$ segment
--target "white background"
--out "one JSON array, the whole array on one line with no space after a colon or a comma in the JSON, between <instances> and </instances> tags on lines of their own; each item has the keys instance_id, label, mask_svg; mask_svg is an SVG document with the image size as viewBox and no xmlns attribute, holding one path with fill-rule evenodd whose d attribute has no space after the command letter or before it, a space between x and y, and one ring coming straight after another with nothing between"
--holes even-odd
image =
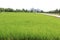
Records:
<instances>
[{"instance_id":1,"label":"white background","mask_svg":"<svg viewBox=\"0 0 60 40\"><path fill-rule=\"evenodd\" d=\"M60 0L0 0L0 7L9 8L20 9L24 8L27 9L34 8L38 8L45 11L53 10L59 8L60 8Z\"/></svg>"}]
</instances>

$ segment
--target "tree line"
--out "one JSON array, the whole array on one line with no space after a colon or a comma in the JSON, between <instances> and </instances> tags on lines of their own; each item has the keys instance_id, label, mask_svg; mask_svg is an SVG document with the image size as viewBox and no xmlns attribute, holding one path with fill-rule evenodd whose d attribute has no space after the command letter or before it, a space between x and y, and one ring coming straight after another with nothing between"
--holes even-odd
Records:
<instances>
[{"instance_id":1,"label":"tree line","mask_svg":"<svg viewBox=\"0 0 60 40\"><path fill-rule=\"evenodd\" d=\"M30 10L24 9L20 10L22 9L18 9L6 8L0 8L0 12L32 12L43 13L51 13L58 14L56 13L60 14L60 9L57 9L46 12L42 10L38 9L31 8Z\"/></svg>"},{"instance_id":2,"label":"tree line","mask_svg":"<svg viewBox=\"0 0 60 40\"><path fill-rule=\"evenodd\" d=\"M32 8L30 10L24 9L20 10L22 9L15 9L15 10L11 8L0 8L0 12L43 12L43 10L36 9Z\"/></svg>"},{"instance_id":3,"label":"tree line","mask_svg":"<svg viewBox=\"0 0 60 40\"><path fill-rule=\"evenodd\" d=\"M60 15L60 9L57 9L49 11L46 13L59 13Z\"/></svg>"}]
</instances>

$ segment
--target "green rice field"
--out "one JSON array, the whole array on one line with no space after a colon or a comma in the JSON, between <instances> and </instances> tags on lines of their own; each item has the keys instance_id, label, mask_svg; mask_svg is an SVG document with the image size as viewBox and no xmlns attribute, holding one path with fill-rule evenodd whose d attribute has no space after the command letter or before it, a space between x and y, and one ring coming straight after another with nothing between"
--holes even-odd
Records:
<instances>
[{"instance_id":1,"label":"green rice field","mask_svg":"<svg viewBox=\"0 0 60 40\"><path fill-rule=\"evenodd\" d=\"M1 13L0 14L0 40L60 40L60 18L58 18L54 17L41 14L35 13L31 13L17 12L3 12Z\"/></svg>"}]
</instances>

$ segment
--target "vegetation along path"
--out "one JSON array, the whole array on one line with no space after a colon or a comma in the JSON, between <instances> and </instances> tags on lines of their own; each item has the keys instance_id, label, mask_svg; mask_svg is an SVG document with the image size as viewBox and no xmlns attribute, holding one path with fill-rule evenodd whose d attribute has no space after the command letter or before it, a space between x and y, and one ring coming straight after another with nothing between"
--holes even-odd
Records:
<instances>
[{"instance_id":1,"label":"vegetation along path","mask_svg":"<svg viewBox=\"0 0 60 40\"><path fill-rule=\"evenodd\" d=\"M50 16L52 16L60 18L60 15L56 14L52 14L46 13L40 13L42 14Z\"/></svg>"}]
</instances>

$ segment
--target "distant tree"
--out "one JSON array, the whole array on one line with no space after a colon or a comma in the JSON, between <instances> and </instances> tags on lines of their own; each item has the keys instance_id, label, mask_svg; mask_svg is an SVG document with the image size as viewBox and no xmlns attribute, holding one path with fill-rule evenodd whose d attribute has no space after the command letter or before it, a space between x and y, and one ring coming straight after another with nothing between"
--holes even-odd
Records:
<instances>
[{"instance_id":1,"label":"distant tree","mask_svg":"<svg viewBox=\"0 0 60 40\"><path fill-rule=\"evenodd\" d=\"M34 12L35 10L36 9L32 8L31 7L30 12Z\"/></svg>"},{"instance_id":2,"label":"distant tree","mask_svg":"<svg viewBox=\"0 0 60 40\"><path fill-rule=\"evenodd\" d=\"M55 13L58 13L60 11L57 9L56 8Z\"/></svg>"},{"instance_id":3,"label":"distant tree","mask_svg":"<svg viewBox=\"0 0 60 40\"><path fill-rule=\"evenodd\" d=\"M34 9L36 10L34 11L39 13L41 10L39 9Z\"/></svg>"},{"instance_id":4,"label":"distant tree","mask_svg":"<svg viewBox=\"0 0 60 40\"><path fill-rule=\"evenodd\" d=\"M4 12L5 11L4 8L0 8L0 12Z\"/></svg>"},{"instance_id":5,"label":"distant tree","mask_svg":"<svg viewBox=\"0 0 60 40\"><path fill-rule=\"evenodd\" d=\"M30 12L33 12L33 10L30 10Z\"/></svg>"},{"instance_id":6,"label":"distant tree","mask_svg":"<svg viewBox=\"0 0 60 40\"><path fill-rule=\"evenodd\" d=\"M44 11L43 10L39 11L43 13Z\"/></svg>"},{"instance_id":7,"label":"distant tree","mask_svg":"<svg viewBox=\"0 0 60 40\"><path fill-rule=\"evenodd\" d=\"M10 8L5 8L5 12L14 12L14 10Z\"/></svg>"},{"instance_id":8,"label":"distant tree","mask_svg":"<svg viewBox=\"0 0 60 40\"><path fill-rule=\"evenodd\" d=\"M25 11L26 12L28 12L27 8Z\"/></svg>"},{"instance_id":9,"label":"distant tree","mask_svg":"<svg viewBox=\"0 0 60 40\"><path fill-rule=\"evenodd\" d=\"M60 14L60 10L59 8L59 12Z\"/></svg>"},{"instance_id":10,"label":"distant tree","mask_svg":"<svg viewBox=\"0 0 60 40\"><path fill-rule=\"evenodd\" d=\"M16 8L15 12L21 12L23 10L17 9Z\"/></svg>"},{"instance_id":11,"label":"distant tree","mask_svg":"<svg viewBox=\"0 0 60 40\"><path fill-rule=\"evenodd\" d=\"M22 12L25 12L25 9L22 9Z\"/></svg>"}]
</instances>

